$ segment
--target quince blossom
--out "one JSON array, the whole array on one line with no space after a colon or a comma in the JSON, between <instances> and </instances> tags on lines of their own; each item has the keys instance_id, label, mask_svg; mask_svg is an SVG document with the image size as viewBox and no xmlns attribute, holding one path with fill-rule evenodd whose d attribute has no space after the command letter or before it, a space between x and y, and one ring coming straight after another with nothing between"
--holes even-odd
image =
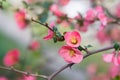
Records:
<instances>
[{"instance_id":1,"label":"quince blossom","mask_svg":"<svg viewBox=\"0 0 120 80\"><path fill-rule=\"evenodd\" d=\"M59 55L64 58L65 61L69 63L80 63L82 61L83 57L82 53L77 49L75 48L73 48L69 46L62 46L59 51Z\"/></svg>"},{"instance_id":2,"label":"quince blossom","mask_svg":"<svg viewBox=\"0 0 120 80\"><path fill-rule=\"evenodd\" d=\"M15 18L16 22L20 29L22 29L26 28L27 24L27 22L25 12L24 10L20 10L15 13Z\"/></svg>"},{"instance_id":3,"label":"quince blossom","mask_svg":"<svg viewBox=\"0 0 120 80\"><path fill-rule=\"evenodd\" d=\"M55 34L53 31L49 30L48 31L48 35L43 38L43 39L48 40L52 39ZM52 22L50 25L51 30L54 26L55 28L55 24Z\"/></svg>"},{"instance_id":4,"label":"quince blossom","mask_svg":"<svg viewBox=\"0 0 120 80\"><path fill-rule=\"evenodd\" d=\"M3 61L5 66L11 66L15 64L19 61L20 53L18 49L14 49L9 51L8 51L6 55L5 56Z\"/></svg>"},{"instance_id":5,"label":"quince blossom","mask_svg":"<svg viewBox=\"0 0 120 80\"><path fill-rule=\"evenodd\" d=\"M117 66L120 65L120 52L117 52L115 51L110 54L103 54L103 60L106 62L111 62L115 65Z\"/></svg>"},{"instance_id":6,"label":"quince blossom","mask_svg":"<svg viewBox=\"0 0 120 80\"><path fill-rule=\"evenodd\" d=\"M81 37L79 33L80 32L74 31L70 32L66 32L64 36L67 46L68 45L72 47L78 47L79 46L81 41Z\"/></svg>"},{"instance_id":7,"label":"quince blossom","mask_svg":"<svg viewBox=\"0 0 120 80\"><path fill-rule=\"evenodd\" d=\"M37 40L33 40L29 46L30 49L33 50L37 50L40 46L38 41Z\"/></svg>"}]
</instances>

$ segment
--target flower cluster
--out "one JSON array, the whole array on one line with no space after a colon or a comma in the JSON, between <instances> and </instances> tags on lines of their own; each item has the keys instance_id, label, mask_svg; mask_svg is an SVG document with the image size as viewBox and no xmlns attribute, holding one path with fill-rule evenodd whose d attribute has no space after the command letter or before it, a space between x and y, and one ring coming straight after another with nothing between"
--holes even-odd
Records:
<instances>
[{"instance_id":1,"label":"flower cluster","mask_svg":"<svg viewBox=\"0 0 120 80\"><path fill-rule=\"evenodd\" d=\"M65 40L65 41L67 45L61 47L59 51L59 55L64 58L65 61L69 63L80 63L82 61L83 57L83 56L80 50L79 50L76 48L80 46L81 38L81 37L79 33L80 32L74 31L70 32L66 32L64 36Z\"/></svg>"}]
</instances>

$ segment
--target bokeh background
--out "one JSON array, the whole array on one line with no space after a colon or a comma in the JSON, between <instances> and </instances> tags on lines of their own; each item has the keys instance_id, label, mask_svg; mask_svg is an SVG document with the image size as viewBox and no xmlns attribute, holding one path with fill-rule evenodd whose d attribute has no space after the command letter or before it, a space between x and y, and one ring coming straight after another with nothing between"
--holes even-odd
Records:
<instances>
[{"instance_id":1,"label":"bokeh background","mask_svg":"<svg viewBox=\"0 0 120 80\"><path fill-rule=\"evenodd\" d=\"M27 25L27 28L23 29L19 29L19 28L15 20L14 14L16 9L22 8L26 6L28 6L24 3L23 5L23 0L7 0L1 4L3 4L3 9L0 10L0 65L4 65L3 63L3 59L6 53L10 50L15 48L19 49L21 53L19 62L14 66L16 68L20 70L27 71L29 72L42 74L49 75L57 70L67 63L58 55L58 51L61 46L65 44L65 42L60 42L54 43L52 39L47 41L42 38L47 35L47 28L41 25L34 22L30 21L29 25ZM59 79L66 80L90 80L90 77L89 72L91 71L95 72L95 75L102 75L107 74L109 69L112 64L106 63L102 60L102 54L105 53L109 53L112 51L108 50L110 51L103 52L93 55L89 57L84 60L79 64L74 65L71 69L69 68L60 73L54 80L61 80ZM116 8L116 7L120 2L119 0L70 0L68 4L64 6L59 6L60 10L66 14L71 18L75 17L78 13L80 13L84 16L87 10L95 5L103 4L112 14ZM39 20L44 23L45 21L49 24L55 21L56 17L49 11L50 6L55 3L58 3L59 0L28 0L30 1L28 9L32 9L28 11L28 18L35 18L36 20L36 16L40 15ZM92 45L93 46L88 49L91 50L95 50L111 45L115 40L107 41L105 43L101 43L96 36L98 29L100 25L99 21L91 25L90 26L87 32L80 32L82 39L81 45L84 46L88 45ZM17 80L23 75L14 72L0 69L0 77L6 77L10 80ZM33 39L37 40L39 43L39 49L38 49L34 51L30 50L28 47ZM58 24L56 25L60 32L70 31L73 30L71 27L66 27L62 24ZM38 78L35 80L43 80L42 78ZM95 80L99 80L100 78L98 79L93 79ZM120 40L118 40L116 41L120 41ZM103 79L106 80L108 79Z\"/></svg>"}]
</instances>

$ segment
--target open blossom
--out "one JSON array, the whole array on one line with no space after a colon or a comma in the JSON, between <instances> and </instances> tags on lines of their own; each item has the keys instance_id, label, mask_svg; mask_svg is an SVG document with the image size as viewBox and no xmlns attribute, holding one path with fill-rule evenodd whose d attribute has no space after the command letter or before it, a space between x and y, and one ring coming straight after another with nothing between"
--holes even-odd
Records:
<instances>
[{"instance_id":1,"label":"open blossom","mask_svg":"<svg viewBox=\"0 0 120 80\"><path fill-rule=\"evenodd\" d=\"M15 13L15 18L16 22L20 29L22 29L26 28L27 24L25 12L24 10L20 10Z\"/></svg>"},{"instance_id":2,"label":"open blossom","mask_svg":"<svg viewBox=\"0 0 120 80\"><path fill-rule=\"evenodd\" d=\"M9 66L11 66L15 64L19 61L20 53L18 49L15 49L8 51L4 58L3 63L4 61L4 65Z\"/></svg>"},{"instance_id":3,"label":"open blossom","mask_svg":"<svg viewBox=\"0 0 120 80\"><path fill-rule=\"evenodd\" d=\"M74 31L70 32L66 32L64 36L67 46L68 45L72 47L78 47L79 46L81 41L81 37L79 33L80 32Z\"/></svg>"},{"instance_id":4,"label":"open blossom","mask_svg":"<svg viewBox=\"0 0 120 80\"><path fill-rule=\"evenodd\" d=\"M69 63L80 63L82 61L83 57L82 53L77 49L73 48L69 46L62 46L59 51L59 55L64 58L65 61Z\"/></svg>"},{"instance_id":5,"label":"open blossom","mask_svg":"<svg viewBox=\"0 0 120 80\"><path fill-rule=\"evenodd\" d=\"M68 4L70 0L59 0L59 3L64 6L65 5L67 5Z\"/></svg>"},{"instance_id":6,"label":"open blossom","mask_svg":"<svg viewBox=\"0 0 120 80\"><path fill-rule=\"evenodd\" d=\"M120 52L117 52L115 51L110 54L103 54L103 60L106 62L110 62L117 66L120 65Z\"/></svg>"},{"instance_id":7,"label":"open blossom","mask_svg":"<svg viewBox=\"0 0 120 80\"><path fill-rule=\"evenodd\" d=\"M9 80L5 77L0 77L0 80Z\"/></svg>"},{"instance_id":8,"label":"open blossom","mask_svg":"<svg viewBox=\"0 0 120 80\"><path fill-rule=\"evenodd\" d=\"M32 50L37 50L40 46L39 42L36 40L34 40L30 43L29 48Z\"/></svg>"},{"instance_id":9,"label":"open blossom","mask_svg":"<svg viewBox=\"0 0 120 80\"><path fill-rule=\"evenodd\" d=\"M53 31L49 30L48 31L48 35L43 38L43 39L48 40L52 39L55 34ZM51 30L54 26L55 28L55 24L52 22L50 25Z\"/></svg>"}]
</instances>

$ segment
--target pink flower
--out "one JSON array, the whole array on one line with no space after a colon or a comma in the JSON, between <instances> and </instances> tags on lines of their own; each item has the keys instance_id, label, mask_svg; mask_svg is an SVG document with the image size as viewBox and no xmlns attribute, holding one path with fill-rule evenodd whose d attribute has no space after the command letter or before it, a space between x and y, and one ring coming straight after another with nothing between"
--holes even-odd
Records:
<instances>
[{"instance_id":1,"label":"pink flower","mask_svg":"<svg viewBox=\"0 0 120 80\"><path fill-rule=\"evenodd\" d=\"M53 14L57 16L58 17L64 16L65 14L59 10L58 5L57 4L53 4L52 6L51 4L50 11L54 13Z\"/></svg>"},{"instance_id":2,"label":"pink flower","mask_svg":"<svg viewBox=\"0 0 120 80\"><path fill-rule=\"evenodd\" d=\"M97 65L93 64L89 64L87 67L87 70L88 74L92 76L96 74L97 70Z\"/></svg>"},{"instance_id":3,"label":"pink flower","mask_svg":"<svg viewBox=\"0 0 120 80\"><path fill-rule=\"evenodd\" d=\"M103 59L104 61L109 63L110 62L111 62L115 65L117 66L120 65L120 52L117 52L115 51L110 54L103 54Z\"/></svg>"},{"instance_id":4,"label":"pink flower","mask_svg":"<svg viewBox=\"0 0 120 80\"><path fill-rule=\"evenodd\" d=\"M34 40L33 40L29 46L30 49L33 50L37 50L40 46L38 41Z\"/></svg>"},{"instance_id":5,"label":"pink flower","mask_svg":"<svg viewBox=\"0 0 120 80\"><path fill-rule=\"evenodd\" d=\"M43 39L48 40L52 39L54 37L55 33L53 31L49 30L48 31L48 35L43 38ZM50 25L51 30L53 27L55 27L55 25L53 21Z\"/></svg>"},{"instance_id":6,"label":"pink flower","mask_svg":"<svg viewBox=\"0 0 120 80\"><path fill-rule=\"evenodd\" d=\"M78 47L79 46L81 41L81 37L79 33L80 32L74 31L70 32L66 32L64 36L67 46L68 45L72 47Z\"/></svg>"},{"instance_id":7,"label":"pink flower","mask_svg":"<svg viewBox=\"0 0 120 80\"><path fill-rule=\"evenodd\" d=\"M64 58L65 61L69 63L80 63L82 61L83 57L82 53L77 49L73 48L69 46L62 46L59 51L59 55Z\"/></svg>"},{"instance_id":8,"label":"pink flower","mask_svg":"<svg viewBox=\"0 0 120 80\"><path fill-rule=\"evenodd\" d=\"M95 9L97 12L98 13L103 13L104 11L102 7L103 6L96 6Z\"/></svg>"},{"instance_id":9,"label":"pink flower","mask_svg":"<svg viewBox=\"0 0 120 80\"><path fill-rule=\"evenodd\" d=\"M22 29L26 28L27 24L26 20L25 11L21 10L17 11L15 14L15 18L16 22L20 29Z\"/></svg>"},{"instance_id":10,"label":"pink flower","mask_svg":"<svg viewBox=\"0 0 120 80\"><path fill-rule=\"evenodd\" d=\"M0 80L9 80L5 77L0 77Z\"/></svg>"},{"instance_id":11,"label":"pink flower","mask_svg":"<svg viewBox=\"0 0 120 80\"><path fill-rule=\"evenodd\" d=\"M109 70L109 75L113 78L119 75L120 75L119 66L112 65Z\"/></svg>"},{"instance_id":12,"label":"pink flower","mask_svg":"<svg viewBox=\"0 0 120 80\"><path fill-rule=\"evenodd\" d=\"M89 9L86 14L86 15L85 19L88 20L94 20L96 17L96 11L93 9Z\"/></svg>"},{"instance_id":13,"label":"pink flower","mask_svg":"<svg viewBox=\"0 0 120 80\"><path fill-rule=\"evenodd\" d=\"M70 0L59 0L59 3L64 6L68 4Z\"/></svg>"},{"instance_id":14,"label":"pink flower","mask_svg":"<svg viewBox=\"0 0 120 80\"><path fill-rule=\"evenodd\" d=\"M103 30L99 30L96 35L96 36L100 43L105 43L105 42L109 41L109 37L107 36Z\"/></svg>"},{"instance_id":15,"label":"pink flower","mask_svg":"<svg viewBox=\"0 0 120 80\"><path fill-rule=\"evenodd\" d=\"M4 58L3 63L4 61L4 65L9 66L11 66L15 64L19 61L20 53L18 49L12 49L14 50L10 50L9 53L8 51Z\"/></svg>"},{"instance_id":16,"label":"pink flower","mask_svg":"<svg viewBox=\"0 0 120 80\"><path fill-rule=\"evenodd\" d=\"M97 16L100 21L104 26L107 25L108 21L108 20L107 16L103 13L99 13L98 16Z\"/></svg>"},{"instance_id":17,"label":"pink flower","mask_svg":"<svg viewBox=\"0 0 120 80\"><path fill-rule=\"evenodd\" d=\"M30 76L26 76L25 75L24 80L36 80L36 77Z\"/></svg>"}]
</instances>

